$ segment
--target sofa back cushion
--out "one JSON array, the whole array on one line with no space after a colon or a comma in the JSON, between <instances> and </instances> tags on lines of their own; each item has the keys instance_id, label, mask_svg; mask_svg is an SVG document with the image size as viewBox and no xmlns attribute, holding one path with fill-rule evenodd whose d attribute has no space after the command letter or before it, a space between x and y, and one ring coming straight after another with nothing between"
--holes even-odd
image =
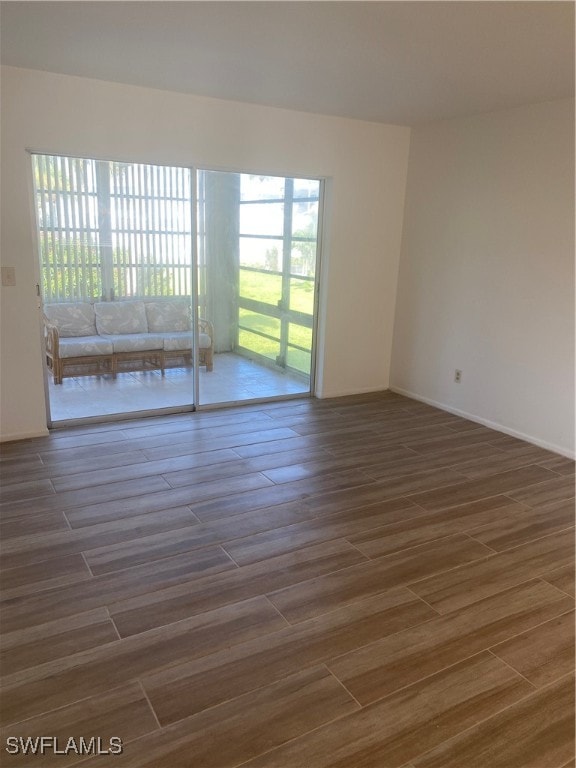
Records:
<instances>
[{"instance_id":1,"label":"sofa back cushion","mask_svg":"<svg viewBox=\"0 0 576 768\"><path fill-rule=\"evenodd\" d=\"M74 303L68 303L48 304L44 305L44 313L50 323L54 325L58 330L60 337L65 338L70 337L93 336L97 334L95 319L95 313L93 305L87 302L76 302Z\"/></svg>"},{"instance_id":2,"label":"sofa back cushion","mask_svg":"<svg viewBox=\"0 0 576 768\"><path fill-rule=\"evenodd\" d=\"M101 302L94 305L96 320L96 327L99 334L119 334L148 333L148 327L144 303L140 301L119 301L117 302Z\"/></svg>"},{"instance_id":3,"label":"sofa back cushion","mask_svg":"<svg viewBox=\"0 0 576 768\"><path fill-rule=\"evenodd\" d=\"M189 300L183 299L172 300L153 302L146 302L146 311L149 331L155 333L160 333L176 331L187 331L191 330L191 304Z\"/></svg>"}]
</instances>

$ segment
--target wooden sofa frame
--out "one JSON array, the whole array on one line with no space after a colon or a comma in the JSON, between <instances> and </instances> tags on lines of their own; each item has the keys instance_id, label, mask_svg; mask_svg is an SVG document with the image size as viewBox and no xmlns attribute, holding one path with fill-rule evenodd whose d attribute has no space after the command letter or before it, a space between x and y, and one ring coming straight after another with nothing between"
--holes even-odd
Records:
<instances>
[{"instance_id":1,"label":"wooden sofa frame","mask_svg":"<svg viewBox=\"0 0 576 768\"><path fill-rule=\"evenodd\" d=\"M188 349L169 351L158 349L86 356L60 357L60 338L58 328L44 315L46 356L48 368L52 372L55 384L62 384L63 378L81 376L111 374L115 379L118 372L141 371L159 369L163 376L166 367L174 367L180 362L184 365L192 365L192 350ZM213 370L213 328L210 322L203 319L198 319L199 331L210 336L212 343L209 348L199 350L199 364L206 367L209 372ZM172 362L172 366L166 364Z\"/></svg>"}]
</instances>

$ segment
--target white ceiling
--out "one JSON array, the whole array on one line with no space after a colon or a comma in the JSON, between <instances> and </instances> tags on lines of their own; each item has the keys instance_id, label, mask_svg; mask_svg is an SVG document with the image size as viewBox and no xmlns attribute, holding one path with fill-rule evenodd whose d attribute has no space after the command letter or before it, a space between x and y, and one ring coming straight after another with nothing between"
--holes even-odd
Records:
<instances>
[{"instance_id":1,"label":"white ceiling","mask_svg":"<svg viewBox=\"0 0 576 768\"><path fill-rule=\"evenodd\" d=\"M574 2L471 1L429 2L343 2L142 1L114 2L1 2L1 60L4 64L221 98L374 121L409 125L573 96L574 87Z\"/></svg>"}]
</instances>

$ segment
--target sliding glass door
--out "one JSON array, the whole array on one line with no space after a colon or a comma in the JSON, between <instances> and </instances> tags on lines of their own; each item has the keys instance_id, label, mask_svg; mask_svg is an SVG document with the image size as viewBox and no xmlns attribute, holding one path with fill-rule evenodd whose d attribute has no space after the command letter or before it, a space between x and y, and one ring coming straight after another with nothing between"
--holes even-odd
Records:
<instances>
[{"instance_id":1,"label":"sliding glass door","mask_svg":"<svg viewBox=\"0 0 576 768\"><path fill-rule=\"evenodd\" d=\"M33 154L42 299L45 318L46 353L52 420L58 421L215 404L307 394L311 391L317 292L317 257L322 184L315 180Z\"/></svg>"}]
</instances>

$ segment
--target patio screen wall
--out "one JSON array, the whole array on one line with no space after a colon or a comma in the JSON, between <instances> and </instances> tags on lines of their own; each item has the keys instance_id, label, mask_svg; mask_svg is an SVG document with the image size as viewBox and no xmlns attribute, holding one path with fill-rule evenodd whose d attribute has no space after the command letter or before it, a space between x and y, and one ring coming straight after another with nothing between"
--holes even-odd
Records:
<instances>
[{"instance_id":1,"label":"patio screen wall","mask_svg":"<svg viewBox=\"0 0 576 768\"><path fill-rule=\"evenodd\" d=\"M186 296L191 295L192 219L191 170L180 168L42 155L33 155L40 255L42 296L45 303L87 300L111 300L115 298Z\"/></svg>"}]
</instances>

